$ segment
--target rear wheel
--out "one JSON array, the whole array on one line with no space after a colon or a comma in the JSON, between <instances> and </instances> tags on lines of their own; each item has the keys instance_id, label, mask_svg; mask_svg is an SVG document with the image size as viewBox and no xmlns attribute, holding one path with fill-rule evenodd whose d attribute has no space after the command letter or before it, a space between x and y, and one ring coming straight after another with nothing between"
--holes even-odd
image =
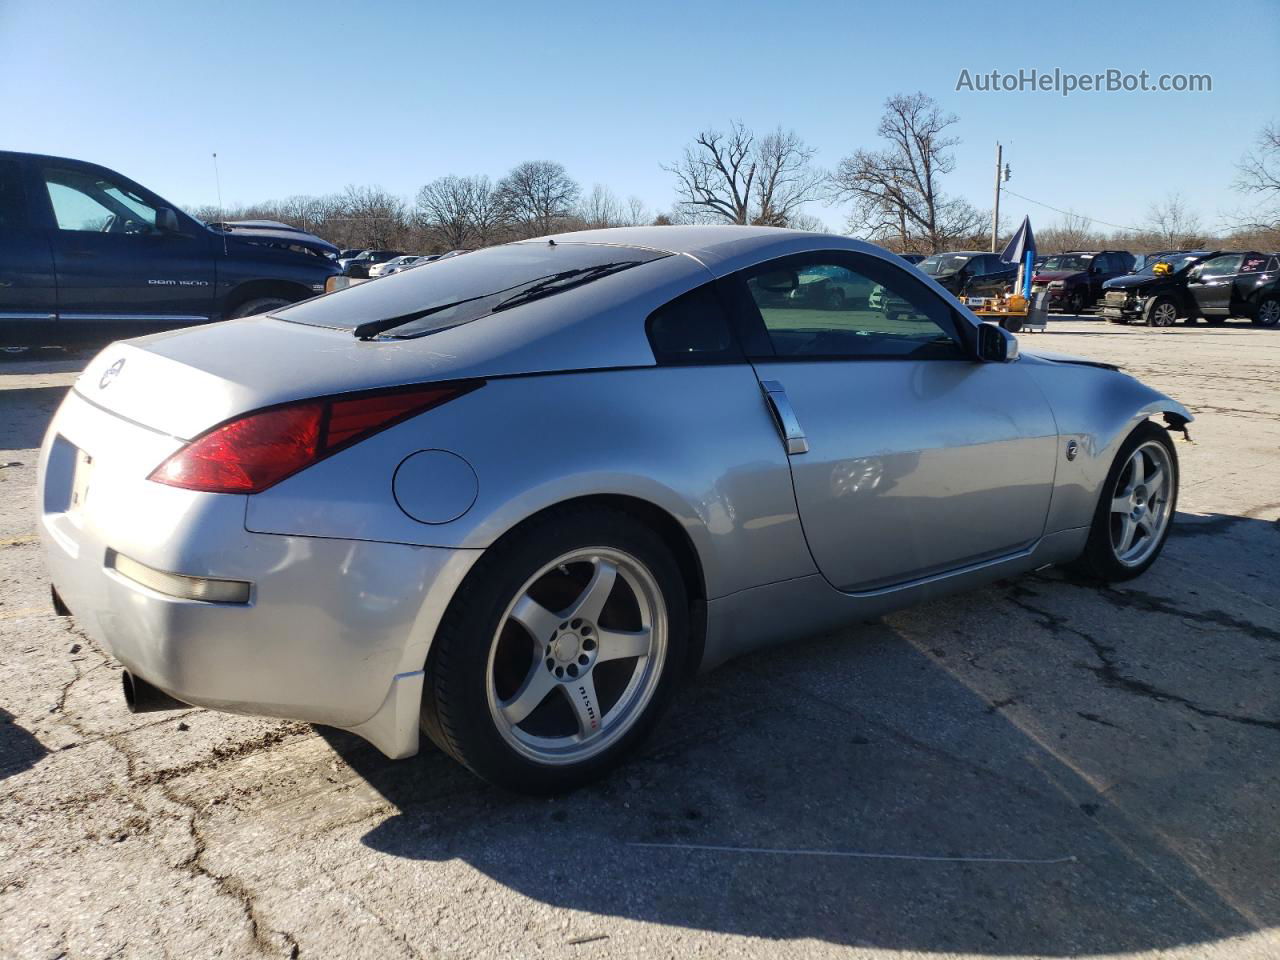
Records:
<instances>
[{"instance_id":1,"label":"rear wheel","mask_svg":"<svg viewBox=\"0 0 1280 960\"><path fill-rule=\"evenodd\" d=\"M1258 311L1253 322L1264 327L1276 327L1280 322L1280 299L1273 297L1263 301L1259 306Z\"/></svg>"},{"instance_id":2,"label":"rear wheel","mask_svg":"<svg viewBox=\"0 0 1280 960\"><path fill-rule=\"evenodd\" d=\"M247 301L233 309L228 319L239 319L269 312L288 305L294 301L281 297L264 297Z\"/></svg>"},{"instance_id":3,"label":"rear wheel","mask_svg":"<svg viewBox=\"0 0 1280 960\"><path fill-rule=\"evenodd\" d=\"M1144 421L1133 431L1120 448L1103 488L1084 553L1068 567L1076 573L1106 581L1128 580L1138 576L1149 568L1164 547L1177 503L1179 479L1177 456L1167 430L1149 421Z\"/></svg>"},{"instance_id":4,"label":"rear wheel","mask_svg":"<svg viewBox=\"0 0 1280 960\"><path fill-rule=\"evenodd\" d=\"M474 569L443 619L432 650L423 705L423 727L437 744L485 780L516 791L542 793L571 789L600 776L622 759L649 730L667 704L687 655L688 599L678 565L661 539L638 521L615 509L588 507L544 516L490 550Z\"/></svg>"}]
</instances>

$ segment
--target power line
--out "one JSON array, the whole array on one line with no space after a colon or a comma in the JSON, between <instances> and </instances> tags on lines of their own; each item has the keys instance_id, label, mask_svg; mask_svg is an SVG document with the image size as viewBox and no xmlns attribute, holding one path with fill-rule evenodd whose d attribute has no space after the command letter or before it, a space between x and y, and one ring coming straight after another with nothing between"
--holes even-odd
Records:
<instances>
[{"instance_id":1,"label":"power line","mask_svg":"<svg viewBox=\"0 0 1280 960\"><path fill-rule=\"evenodd\" d=\"M1146 232L1146 228L1142 228L1117 224L1106 221L1073 211L1064 210L1031 198L1026 197L1004 186L1002 191L1023 200L1067 216L1076 217L1083 217L1089 221L1118 229L1141 233Z\"/></svg>"}]
</instances>

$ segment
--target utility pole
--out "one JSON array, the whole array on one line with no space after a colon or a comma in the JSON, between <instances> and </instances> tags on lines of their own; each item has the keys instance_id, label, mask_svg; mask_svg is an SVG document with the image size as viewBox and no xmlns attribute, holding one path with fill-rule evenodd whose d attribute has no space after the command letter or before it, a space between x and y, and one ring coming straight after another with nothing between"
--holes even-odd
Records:
<instances>
[{"instance_id":1,"label":"utility pole","mask_svg":"<svg viewBox=\"0 0 1280 960\"><path fill-rule=\"evenodd\" d=\"M999 214L1001 181L1002 177L1002 145L997 141L996 148L995 181L995 192L993 212L990 250L994 253L997 249Z\"/></svg>"}]
</instances>

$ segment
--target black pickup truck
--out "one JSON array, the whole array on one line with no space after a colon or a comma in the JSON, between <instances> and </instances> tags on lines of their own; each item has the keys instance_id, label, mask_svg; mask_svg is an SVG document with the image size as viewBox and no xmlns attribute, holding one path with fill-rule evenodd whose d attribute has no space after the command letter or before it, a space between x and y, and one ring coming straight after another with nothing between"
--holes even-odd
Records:
<instances>
[{"instance_id":1,"label":"black pickup truck","mask_svg":"<svg viewBox=\"0 0 1280 960\"><path fill-rule=\"evenodd\" d=\"M182 326L253 315L324 292L326 279L339 274L336 246L281 223L258 221L209 225L192 218L147 189L113 171L91 163L52 156L0 151L0 347L22 345L81 345Z\"/></svg>"}]
</instances>

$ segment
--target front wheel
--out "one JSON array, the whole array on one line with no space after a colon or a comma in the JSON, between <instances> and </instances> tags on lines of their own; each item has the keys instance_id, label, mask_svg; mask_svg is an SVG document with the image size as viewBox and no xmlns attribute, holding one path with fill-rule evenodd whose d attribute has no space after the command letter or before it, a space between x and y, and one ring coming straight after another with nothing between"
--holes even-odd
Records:
<instances>
[{"instance_id":1,"label":"front wheel","mask_svg":"<svg viewBox=\"0 0 1280 960\"><path fill-rule=\"evenodd\" d=\"M1148 310L1146 320L1148 326L1163 327L1170 327L1174 325L1177 319L1177 308L1175 303L1167 297L1162 297L1155 301Z\"/></svg>"},{"instance_id":2,"label":"front wheel","mask_svg":"<svg viewBox=\"0 0 1280 960\"><path fill-rule=\"evenodd\" d=\"M445 615L433 646L423 704L423 727L436 744L487 781L520 792L545 793L568 790L599 777L625 757L654 724L669 700L685 665L689 627L687 592L678 566L662 539L632 516L609 508L590 507L556 512L534 521L491 549L474 568Z\"/></svg>"},{"instance_id":3,"label":"front wheel","mask_svg":"<svg viewBox=\"0 0 1280 960\"><path fill-rule=\"evenodd\" d=\"M282 297L264 297L249 300L233 309L229 315L228 319L240 319L270 312L289 305L292 301Z\"/></svg>"},{"instance_id":4,"label":"front wheel","mask_svg":"<svg viewBox=\"0 0 1280 960\"><path fill-rule=\"evenodd\" d=\"M1137 577L1149 568L1164 547L1177 503L1179 477L1177 456L1167 430L1149 421L1143 421L1130 435L1122 445L1103 486L1084 554L1068 566L1076 573L1104 581L1122 581Z\"/></svg>"},{"instance_id":5,"label":"front wheel","mask_svg":"<svg viewBox=\"0 0 1280 960\"><path fill-rule=\"evenodd\" d=\"M1088 301L1087 292L1082 289L1077 289L1071 295L1069 304L1069 308L1073 314L1078 315L1083 314L1088 305Z\"/></svg>"}]
</instances>

